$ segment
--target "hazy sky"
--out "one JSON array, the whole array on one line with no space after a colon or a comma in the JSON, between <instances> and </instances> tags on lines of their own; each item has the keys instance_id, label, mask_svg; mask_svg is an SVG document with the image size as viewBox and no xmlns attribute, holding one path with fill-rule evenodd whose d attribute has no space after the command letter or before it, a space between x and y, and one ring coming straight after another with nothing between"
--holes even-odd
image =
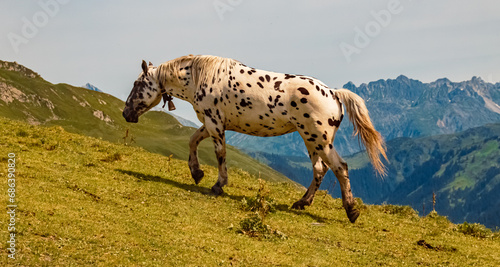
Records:
<instances>
[{"instance_id":1,"label":"hazy sky","mask_svg":"<svg viewBox=\"0 0 500 267\"><path fill-rule=\"evenodd\" d=\"M272 1L227 0L189 1L109 1L46 0L34 1L2 0L0 7L0 60L16 61L34 70L51 83L65 83L80 86L88 82L121 99L125 99L140 71L141 59L152 61L155 65L186 54L208 54L234 58L252 67L286 73L297 73L316 77L332 87L340 87L349 81L358 84L380 79L395 78L401 74L426 82L446 77L453 81L467 80L474 76L481 76L485 81L500 82L500 1L426 0L389 0L299 1L288 0ZM177 114L197 122L189 104L176 100Z\"/></svg>"}]
</instances>

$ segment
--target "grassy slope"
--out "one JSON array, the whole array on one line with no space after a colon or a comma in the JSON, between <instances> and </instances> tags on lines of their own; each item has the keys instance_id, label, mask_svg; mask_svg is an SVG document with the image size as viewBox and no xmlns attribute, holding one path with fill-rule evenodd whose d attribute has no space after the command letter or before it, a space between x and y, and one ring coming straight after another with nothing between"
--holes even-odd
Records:
<instances>
[{"instance_id":1,"label":"grassy slope","mask_svg":"<svg viewBox=\"0 0 500 267\"><path fill-rule=\"evenodd\" d=\"M200 185L194 185L190 177L186 162L147 152L141 148L125 146L66 132L62 128L31 126L15 121L0 119L0 177L6 177L7 152L15 152L17 156L18 244L17 265L83 266L87 265L110 266L118 265L195 266L239 265L244 266L316 266L387 265L402 266L407 265L494 266L500 264L500 239L479 239L454 231L455 226L442 217L420 219L405 212L390 213L397 210L387 206L364 206L360 217L355 224L350 224L341 208L341 201L319 191L315 204L304 211L288 210L289 206L304 193L288 183L269 183L270 197L275 199L277 211L269 215L265 222L288 236L287 240L251 238L236 231L240 222L251 213L242 210L241 199L256 195L258 184L256 177L233 168L229 170L230 182L223 197L214 197L207 194L217 175L215 167L203 166L207 175ZM0 236L7 237L5 222L8 218L5 213L1 218ZM4 241L0 266L6 266L7 260ZM432 249L417 245L421 239L436 248Z\"/></svg>"},{"instance_id":2,"label":"grassy slope","mask_svg":"<svg viewBox=\"0 0 500 267\"><path fill-rule=\"evenodd\" d=\"M68 131L101 138L113 142L123 141L126 130L135 138L136 144L150 151L168 156L172 154L178 159L188 159L188 145L189 137L195 132L194 128L182 126L178 121L171 116L163 112L151 111L142 116L139 123L135 124L126 123L121 114L124 102L110 95L64 84L53 85L40 77L32 78L26 77L26 71L29 75L32 71L19 65L14 65L22 70L13 71L0 68L0 83L4 83L18 89L26 95L28 100L23 102L16 100L8 104L0 100L0 116L23 121L35 121L45 125L59 125ZM256 175L261 173L273 181L291 181L278 172L229 146L227 154L228 165L241 168ZM215 166L217 163L211 140L207 138L199 147L200 163L209 164ZM97 110L101 111L113 121L108 123L97 118L92 113ZM14 64L3 62L3 64ZM53 109L48 107L53 105Z\"/></svg>"}]
</instances>

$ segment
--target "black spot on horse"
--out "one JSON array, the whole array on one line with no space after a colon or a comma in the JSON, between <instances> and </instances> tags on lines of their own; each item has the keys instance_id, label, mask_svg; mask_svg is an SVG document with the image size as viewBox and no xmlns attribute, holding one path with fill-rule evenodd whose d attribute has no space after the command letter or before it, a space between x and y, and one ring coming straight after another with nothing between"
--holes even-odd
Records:
<instances>
[{"instance_id":1,"label":"black spot on horse","mask_svg":"<svg viewBox=\"0 0 500 267\"><path fill-rule=\"evenodd\" d=\"M301 104L302 102L304 104L308 102L306 98L301 98L300 102L301 100Z\"/></svg>"},{"instance_id":2,"label":"black spot on horse","mask_svg":"<svg viewBox=\"0 0 500 267\"><path fill-rule=\"evenodd\" d=\"M271 79L269 75L266 74L265 77L267 82L270 82L270 78Z\"/></svg>"},{"instance_id":3,"label":"black spot on horse","mask_svg":"<svg viewBox=\"0 0 500 267\"><path fill-rule=\"evenodd\" d=\"M264 86L259 82L257 82L257 83L260 88L264 88Z\"/></svg>"},{"instance_id":4,"label":"black spot on horse","mask_svg":"<svg viewBox=\"0 0 500 267\"><path fill-rule=\"evenodd\" d=\"M305 118L309 118L311 116L307 113L305 113L303 115Z\"/></svg>"},{"instance_id":5,"label":"black spot on horse","mask_svg":"<svg viewBox=\"0 0 500 267\"><path fill-rule=\"evenodd\" d=\"M249 105L249 102L246 102L245 99L241 99L240 106L245 107Z\"/></svg>"},{"instance_id":6,"label":"black spot on horse","mask_svg":"<svg viewBox=\"0 0 500 267\"><path fill-rule=\"evenodd\" d=\"M260 76L259 79L262 83L263 82L265 81L264 77Z\"/></svg>"},{"instance_id":7,"label":"black spot on horse","mask_svg":"<svg viewBox=\"0 0 500 267\"><path fill-rule=\"evenodd\" d=\"M336 120L330 118L329 120L328 118L328 122L330 126L332 126L339 127L340 125L340 121Z\"/></svg>"},{"instance_id":8,"label":"black spot on horse","mask_svg":"<svg viewBox=\"0 0 500 267\"><path fill-rule=\"evenodd\" d=\"M281 86L282 81L276 81L274 85L274 89L277 90L281 89L280 88L280 84Z\"/></svg>"},{"instance_id":9,"label":"black spot on horse","mask_svg":"<svg viewBox=\"0 0 500 267\"><path fill-rule=\"evenodd\" d=\"M291 105L292 107L296 107L297 105L298 104L294 101L291 101Z\"/></svg>"},{"instance_id":10,"label":"black spot on horse","mask_svg":"<svg viewBox=\"0 0 500 267\"><path fill-rule=\"evenodd\" d=\"M309 94L308 90L302 87L299 87L297 90L301 92L301 93L305 95L309 95Z\"/></svg>"}]
</instances>

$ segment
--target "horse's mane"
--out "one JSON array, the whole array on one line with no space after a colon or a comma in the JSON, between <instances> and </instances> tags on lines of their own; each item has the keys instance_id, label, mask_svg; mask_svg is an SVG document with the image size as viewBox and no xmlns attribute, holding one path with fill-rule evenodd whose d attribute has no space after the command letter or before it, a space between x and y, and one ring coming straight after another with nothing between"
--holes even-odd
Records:
<instances>
[{"instance_id":1,"label":"horse's mane","mask_svg":"<svg viewBox=\"0 0 500 267\"><path fill-rule=\"evenodd\" d=\"M175 81L182 84L179 79L181 76L182 66L189 66L192 79L196 86L197 87L204 83L208 84L219 79L223 81L227 80L230 67L238 63L238 61L232 59L206 55L196 55L198 56L188 55L171 60L160 65L157 70L158 82Z\"/></svg>"}]
</instances>

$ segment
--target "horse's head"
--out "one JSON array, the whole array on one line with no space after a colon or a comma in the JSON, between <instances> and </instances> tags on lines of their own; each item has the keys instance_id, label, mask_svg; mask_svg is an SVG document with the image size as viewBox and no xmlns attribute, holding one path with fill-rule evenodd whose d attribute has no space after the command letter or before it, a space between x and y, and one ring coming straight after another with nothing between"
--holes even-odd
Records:
<instances>
[{"instance_id":1,"label":"horse's head","mask_svg":"<svg viewBox=\"0 0 500 267\"><path fill-rule=\"evenodd\" d=\"M123 117L129 122L137 123L139 116L143 114L150 109L157 105L161 100L162 95L160 87L155 77L156 69L150 62L149 67L143 59L142 64L142 72L138 78L134 83L134 86L126 102L125 107L123 111Z\"/></svg>"}]
</instances>

